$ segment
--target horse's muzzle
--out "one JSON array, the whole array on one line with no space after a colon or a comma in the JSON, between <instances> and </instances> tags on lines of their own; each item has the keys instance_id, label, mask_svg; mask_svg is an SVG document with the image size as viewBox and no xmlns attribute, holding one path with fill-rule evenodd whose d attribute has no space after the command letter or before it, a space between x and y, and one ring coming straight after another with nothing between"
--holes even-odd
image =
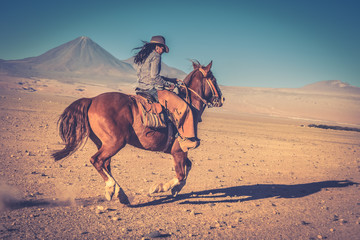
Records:
<instances>
[{"instance_id":1,"label":"horse's muzzle","mask_svg":"<svg viewBox=\"0 0 360 240\"><path fill-rule=\"evenodd\" d=\"M220 97L214 97L211 102L211 107L222 107L223 104L225 100L226 99L222 96L223 97L218 98Z\"/></svg>"}]
</instances>

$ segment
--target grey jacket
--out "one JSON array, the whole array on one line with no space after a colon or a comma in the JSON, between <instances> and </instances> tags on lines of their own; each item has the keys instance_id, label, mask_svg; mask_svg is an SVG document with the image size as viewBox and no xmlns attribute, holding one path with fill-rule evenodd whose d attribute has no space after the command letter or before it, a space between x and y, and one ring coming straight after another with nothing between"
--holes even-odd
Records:
<instances>
[{"instance_id":1,"label":"grey jacket","mask_svg":"<svg viewBox=\"0 0 360 240\"><path fill-rule=\"evenodd\" d=\"M170 85L170 83L174 81L173 79L169 79L162 76L160 76L161 66L161 55L154 51L153 52L149 54L149 55L143 64L138 66L137 70L138 84L138 88L142 90L150 90L156 88L154 89L162 90Z\"/></svg>"}]
</instances>

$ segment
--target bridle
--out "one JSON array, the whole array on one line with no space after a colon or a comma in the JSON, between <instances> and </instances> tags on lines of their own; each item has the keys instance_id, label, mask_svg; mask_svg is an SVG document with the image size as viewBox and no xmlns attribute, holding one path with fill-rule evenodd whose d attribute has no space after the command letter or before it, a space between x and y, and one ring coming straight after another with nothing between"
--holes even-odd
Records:
<instances>
[{"instance_id":1,"label":"bridle","mask_svg":"<svg viewBox=\"0 0 360 240\"><path fill-rule=\"evenodd\" d=\"M182 84L179 86L185 88L186 92L186 96L185 100L194 107L198 110L201 110L196 108L191 102L188 91L191 91L203 104L203 106L213 107L214 105L215 104L220 102L220 97L218 92L216 88L213 83L209 77L207 77L207 73L204 69L200 68L198 70L202 73L203 77L208 85L212 93L211 101L209 101L200 96L196 91L187 86L186 85L183 80L177 80Z\"/></svg>"},{"instance_id":2,"label":"bridle","mask_svg":"<svg viewBox=\"0 0 360 240\"><path fill-rule=\"evenodd\" d=\"M210 101L211 106L209 106L209 102L208 101L208 106L211 107L213 107L213 104L216 103L220 102L220 96L216 88L210 78L207 77L207 74L209 73L205 72L202 68L199 68L199 70L203 75L206 81L209 86L212 93L211 103Z\"/></svg>"}]
</instances>

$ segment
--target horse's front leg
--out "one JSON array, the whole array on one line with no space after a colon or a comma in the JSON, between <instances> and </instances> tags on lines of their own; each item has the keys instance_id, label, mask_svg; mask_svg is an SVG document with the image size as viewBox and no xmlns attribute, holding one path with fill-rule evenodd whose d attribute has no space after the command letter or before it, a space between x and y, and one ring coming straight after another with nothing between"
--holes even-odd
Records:
<instances>
[{"instance_id":1,"label":"horse's front leg","mask_svg":"<svg viewBox=\"0 0 360 240\"><path fill-rule=\"evenodd\" d=\"M177 178L179 181L179 183L175 185L171 188L172 195L175 197L182 189L185 186L188 175L191 169L192 165L191 161L187 158L187 152L186 155L182 161L178 162L175 159L175 169Z\"/></svg>"},{"instance_id":2,"label":"horse's front leg","mask_svg":"<svg viewBox=\"0 0 360 240\"><path fill-rule=\"evenodd\" d=\"M192 163L191 162L187 157L187 153L185 153L180 150L178 151L172 151L172 155L174 159L175 165L175 167L176 177L171 180L165 184L161 183L154 185L150 188L149 193L152 194L156 193L165 192L171 190L173 196L175 197L181 190L185 185L188 174L190 172Z\"/></svg>"}]
</instances>

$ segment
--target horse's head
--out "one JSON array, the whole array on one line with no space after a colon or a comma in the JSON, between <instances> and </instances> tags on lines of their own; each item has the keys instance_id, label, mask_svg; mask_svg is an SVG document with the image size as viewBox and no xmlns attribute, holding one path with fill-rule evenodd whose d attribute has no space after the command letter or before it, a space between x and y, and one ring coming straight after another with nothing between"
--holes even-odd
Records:
<instances>
[{"instance_id":1,"label":"horse's head","mask_svg":"<svg viewBox=\"0 0 360 240\"><path fill-rule=\"evenodd\" d=\"M194 70L185 78L184 82L190 90L195 92L193 98L198 100L209 107L221 107L225 100L217 83L216 79L213 75L211 70L212 64L212 60L207 66L203 66L197 62L193 62L193 66Z\"/></svg>"}]
</instances>

